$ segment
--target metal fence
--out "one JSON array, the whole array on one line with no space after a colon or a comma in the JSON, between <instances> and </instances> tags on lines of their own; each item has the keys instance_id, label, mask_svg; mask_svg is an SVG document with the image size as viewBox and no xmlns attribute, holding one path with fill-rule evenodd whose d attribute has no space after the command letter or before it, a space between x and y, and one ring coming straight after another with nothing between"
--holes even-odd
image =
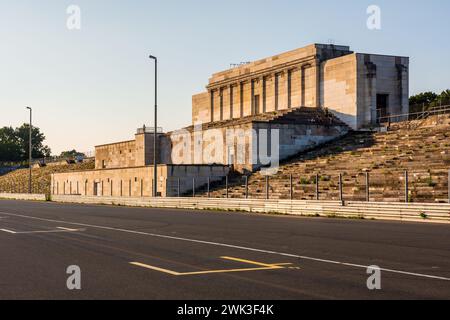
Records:
<instances>
[{"instance_id":1,"label":"metal fence","mask_svg":"<svg viewBox=\"0 0 450 320\"><path fill-rule=\"evenodd\" d=\"M257 174L249 176L174 177L165 180L167 197L217 198L232 199L300 200L349 201L420 203L450 203L450 170L400 171L391 172L388 174L380 172L363 172L323 173L299 176L295 175L265 176ZM29 193L28 180L23 177L19 179L0 180L0 193ZM37 194L50 194L50 179L33 180L31 192ZM114 196L126 197L139 196L150 196L142 192L144 186L141 180L140 195L123 192L115 192ZM108 192L98 194L100 196L112 195ZM65 190L62 194L66 194Z\"/></svg>"},{"instance_id":2,"label":"metal fence","mask_svg":"<svg viewBox=\"0 0 450 320\"><path fill-rule=\"evenodd\" d=\"M388 124L407 121L422 120L427 118L431 116L439 115L450 114L450 104L445 105L428 108L421 111L414 112L410 113L393 115L384 115L378 114L377 121L381 124Z\"/></svg>"},{"instance_id":3,"label":"metal fence","mask_svg":"<svg viewBox=\"0 0 450 320\"><path fill-rule=\"evenodd\" d=\"M172 191L169 197L195 197L218 198L265 199L309 200L366 201L380 202L385 201L394 201L407 203L416 202L446 202L450 203L450 171L404 171L400 171L391 174L387 180L382 173L363 172L346 174L346 173L319 174L304 176L289 175L280 177L276 176L267 176L263 177L247 176L224 177L220 180L214 181L213 177L192 177L174 178L168 186ZM191 185L190 189L185 187Z\"/></svg>"}]
</instances>

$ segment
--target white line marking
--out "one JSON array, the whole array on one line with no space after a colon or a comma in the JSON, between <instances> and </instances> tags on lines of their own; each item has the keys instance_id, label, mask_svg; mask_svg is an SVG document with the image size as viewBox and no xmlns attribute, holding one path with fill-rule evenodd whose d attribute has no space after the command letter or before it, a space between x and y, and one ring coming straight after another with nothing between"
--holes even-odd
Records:
<instances>
[{"instance_id":1,"label":"white line marking","mask_svg":"<svg viewBox=\"0 0 450 320\"><path fill-rule=\"evenodd\" d=\"M61 227L57 227L57 229L64 230L62 231L74 232L84 230L86 229L72 229Z\"/></svg>"},{"instance_id":2,"label":"white line marking","mask_svg":"<svg viewBox=\"0 0 450 320\"><path fill-rule=\"evenodd\" d=\"M0 229L0 231L6 232L12 234L28 234L47 233L54 233L73 232L84 231L87 229L71 229L60 227L58 227L56 228L61 230L48 230L28 231L14 231L6 229Z\"/></svg>"},{"instance_id":3,"label":"white line marking","mask_svg":"<svg viewBox=\"0 0 450 320\"><path fill-rule=\"evenodd\" d=\"M266 250L247 247L227 244L207 241L171 236L124 229L104 226L93 225L81 223L57 220L41 218L30 216L8 213L4 212L0 212L2 214L19 217L43 221L67 224L100 229L148 236L167 239L189 242L224 247L249 251L277 255L286 257L297 258L312 261L358 268L362 268L366 270L369 266L345 262L316 258L312 257ZM380 268L381 271L412 276L432 279L439 280L450 281L450 278L432 275L404 271L392 269Z\"/></svg>"},{"instance_id":4,"label":"white line marking","mask_svg":"<svg viewBox=\"0 0 450 320\"><path fill-rule=\"evenodd\" d=\"M0 231L1 231L8 233L15 234L18 233L7 229L0 229Z\"/></svg>"}]
</instances>

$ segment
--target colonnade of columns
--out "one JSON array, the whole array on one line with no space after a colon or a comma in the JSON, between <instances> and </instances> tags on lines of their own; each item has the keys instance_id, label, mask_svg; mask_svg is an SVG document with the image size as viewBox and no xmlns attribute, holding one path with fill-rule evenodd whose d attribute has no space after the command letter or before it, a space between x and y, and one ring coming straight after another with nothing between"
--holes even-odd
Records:
<instances>
[{"instance_id":1,"label":"colonnade of columns","mask_svg":"<svg viewBox=\"0 0 450 320\"><path fill-rule=\"evenodd\" d=\"M251 115L303 106L316 107L320 107L320 61L316 59L312 62L304 63L298 66L292 66L270 72L265 74L251 75L243 79L239 79L232 82L215 87L209 88L210 110L210 122L227 120L235 118L240 118Z\"/></svg>"}]
</instances>

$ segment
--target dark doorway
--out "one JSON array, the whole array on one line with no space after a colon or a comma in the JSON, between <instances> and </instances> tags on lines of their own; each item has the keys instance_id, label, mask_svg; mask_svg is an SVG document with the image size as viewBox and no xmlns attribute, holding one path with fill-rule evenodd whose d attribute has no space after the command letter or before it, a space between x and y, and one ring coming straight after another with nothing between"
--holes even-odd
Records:
<instances>
[{"instance_id":1,"label":"dark doorway","mask_svg":"<svg viewBox=\"0 0 450 320\"><path fill-rule=\"evenodd\" d=\"M256 115L260 113L260 95L255 95L254 98L254 114Z\"/></svg>"},{"instance_id":2,"label":"dark doorway","mask_svg":"<svg viewBox=\"0 0 450 320\"><path fill-rule=\"evenodd\" d=\"M376 107L377 111L377 116L378 122L386 122L389 120L384 117L388 116L388 107L389 95L387 94L377 94L377 103Z\"/></svg>"}]
</instances>

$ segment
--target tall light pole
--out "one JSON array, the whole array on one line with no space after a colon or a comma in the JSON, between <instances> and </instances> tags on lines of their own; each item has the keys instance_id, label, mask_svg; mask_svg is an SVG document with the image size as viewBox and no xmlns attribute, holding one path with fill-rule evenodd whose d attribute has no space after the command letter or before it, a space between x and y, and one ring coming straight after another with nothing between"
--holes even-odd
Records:
<instances>
[{"instance_id":1,"label":"tall light pole","mask_svg":"<svg viewBox=\"0 0 450 320\"><path fill-rule=\"evenodd\" d=\"M32 191L32 108L30 107L26 107L26 109L28 109L30 114L29 129L29 192L31 195Z\"/></svg>"},{"instance_id":2,"label":"tall light pole","mask_svg":"<svg viewBox=\"0 0 450 320\"><path fill-rule=\"evenodd\" d=\"M154 136L153 163L154 169L153 186L153 197L157 197L157 154L158 150L157 145L157 136L158 132L157 123L157 59L155 56L151 55L148 57L153 60L154 60L155 64L155 90L154 97L155 95L154 117Z\"/></svg>"}]
</instances>

